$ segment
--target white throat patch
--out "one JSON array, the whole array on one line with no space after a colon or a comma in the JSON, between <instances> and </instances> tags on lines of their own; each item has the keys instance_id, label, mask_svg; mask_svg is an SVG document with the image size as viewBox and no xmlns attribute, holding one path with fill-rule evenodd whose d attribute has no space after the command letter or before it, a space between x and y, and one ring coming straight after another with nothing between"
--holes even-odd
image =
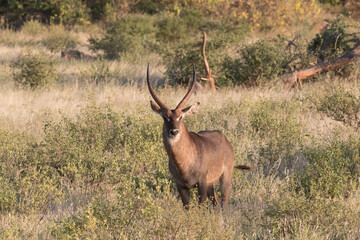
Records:
<instances>
[{"instance_id":1,"label":"white throat patch","mask_svg":"<svg viewBox=\"0 0 360 240\"><path fill-rule=\"evenodd\" d=\"M168 137L167 139L169 144L172 145L179 141L180 137L181 134L179 132L176 136L172 137Z\"/></svg>"}]
</instances>

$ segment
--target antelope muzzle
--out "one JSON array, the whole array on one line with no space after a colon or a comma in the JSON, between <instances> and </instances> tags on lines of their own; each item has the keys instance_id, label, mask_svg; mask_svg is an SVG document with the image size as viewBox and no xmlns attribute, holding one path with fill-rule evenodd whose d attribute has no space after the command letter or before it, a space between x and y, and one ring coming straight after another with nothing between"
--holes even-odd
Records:
<instances>
[{"instance_id":1,"label":"antelope muzzle","mask_svg":"<svg viewBox=\"0 0 360 240\"><path fill-rule=\"evenodd\" d=\"M179 131L178 129L170 129L169 131L169 135L170 137L174 137L178 135Z\"/></svg>"}]
</instances>

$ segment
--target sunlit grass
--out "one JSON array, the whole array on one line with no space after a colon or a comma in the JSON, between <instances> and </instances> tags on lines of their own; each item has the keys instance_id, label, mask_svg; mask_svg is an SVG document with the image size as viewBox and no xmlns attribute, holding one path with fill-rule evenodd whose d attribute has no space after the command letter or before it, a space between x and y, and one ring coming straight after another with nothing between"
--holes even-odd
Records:
<instances>
[{"instance_id":1,"label":"sunlit grass","mask_svg":"<svg viewBox=\"0 0 360 240\"><path fill-rule=\"evenodd\" d=\"M351 156L345 161L354 161L354 173L359 168L357 160L360 138L358 127L333 119L331 114L319 110L319 105L329 98L338 94L340 89L353 98L355 107L360 95L359 67L355 65L352 72L346 76L323 75L312 82L305 83L303 89L283 90L280 84L255 88L234 87L220 89L215 93L205 88L196 90L187 103L201 102L198 114L185 119L188 129L195 132L202 130L220 129L234 145L236 164L256 164L256 169L251 172L234 171L229 211L222 212L207 205L198 207L194 190L190 212L183 209L168 168L167 157L162 145L161 129L163 120L151 110L149 102L151 98L145 83L146 67L150 62L150 76L160 97L170 108L174 108L186 92L186 88L167 84L164 74L165 68L160 57L156 55L145 56L138 61L78 60L65 61L56 53L52 57L57 60L56 68L62 76L62 81L49 87L34 90L14 87L10 64L31 43L35 51L45 50L36 34L25 40L29 33L1 30L3 42L0 48L0 174L0 239L71 239L75 238L124 239L317 239L355 239L360 237L358 218L360 210L359 197L359 181L354 178L342 184L352 190L344 195L324 197L313 192L305 193L299 180L311 161L309 153L318 153L322 156ZM109 83L88 83L89 74L100 62L109 66ZM337 140L352 151L337 155L331 152L332 146ZM42 194L54 198L48 204ZM84 33L78 33L83 44L86 38ZM344 102L340 97L334 108ZM336 171L327 168L330 177ZM34 199L44 203L38 207ZM311 176L316 180L317 174Z\"/></svg>"}]
</instances>

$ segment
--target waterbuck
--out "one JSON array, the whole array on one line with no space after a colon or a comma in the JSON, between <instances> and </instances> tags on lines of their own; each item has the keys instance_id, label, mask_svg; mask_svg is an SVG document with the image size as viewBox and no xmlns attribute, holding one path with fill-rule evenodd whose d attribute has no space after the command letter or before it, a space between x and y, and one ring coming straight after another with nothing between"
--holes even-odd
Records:
<instances>
[{"instance_id":1,"label":"waterbuck","mask_svg":"<svg viewBox=\"0 0 360 240\"><path fill-rule=\"evenodd\" d=\"M161 116L164 120L163 129L163 143L169 158L169 169L175 181L184 206L188 207L190 195L190 189L198 186L199 202L203 203L208 196L214 205L218 205L219 201L215 192L214 185L219 179L222 198L222 204L223 208L227 207L231 185L231 179L234 168L250 170L252 168L244 165L238 165L234 166L234 151L232 145L220 131L201 131L197 133L189 132L182 119L188 115L192 115L196 113L199 107L199 101L190 107L184 108L184 107L194 90L196 81L195 76L195 67L193 67L193 78L188 91L175 109L171 110L162 102L156 94L152 86L149 75L149 64L147 70L147 83L150 94L157 104L150 100L152 110Z\"/></svg>"}]
</instances>

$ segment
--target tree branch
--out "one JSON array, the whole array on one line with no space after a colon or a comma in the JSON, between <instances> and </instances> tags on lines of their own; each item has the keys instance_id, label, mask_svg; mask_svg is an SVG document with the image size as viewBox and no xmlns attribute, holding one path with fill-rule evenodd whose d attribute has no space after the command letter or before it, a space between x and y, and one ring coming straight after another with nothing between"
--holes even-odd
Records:
<instances>
[{"instance_id":1,"label":"tree branch","mask_svg":"<svg viewBox=\"0 0 360 240\"><path fill-rule=\"evenodd\" d=\"M323 62L319 63L312 67L307 68L289 73L284 74L281 78L284 84L284 88L288 89L294 86L301 85L301 81L309 78L317 74L334 70L339 68L353 61L360 56L360 39L351 51L333 60L327 62Z\"/></svg>"},{"instance_id":2,"label":"tree branch","mask_svg":"<svg viewBox=\"0 0 360 240\"><path fill-rule=\"evenodd\" d=\"M211 73L211 70L208 64L205 53L206 38L206 34L207 33L203 32L203 39L202 54L204 61L205 69L207 77L208 78L202 78L200 79L209 81L210 86L213 91L215 92L216 90L215 83L213 77Z\"/></svg>"}]
</instances>

